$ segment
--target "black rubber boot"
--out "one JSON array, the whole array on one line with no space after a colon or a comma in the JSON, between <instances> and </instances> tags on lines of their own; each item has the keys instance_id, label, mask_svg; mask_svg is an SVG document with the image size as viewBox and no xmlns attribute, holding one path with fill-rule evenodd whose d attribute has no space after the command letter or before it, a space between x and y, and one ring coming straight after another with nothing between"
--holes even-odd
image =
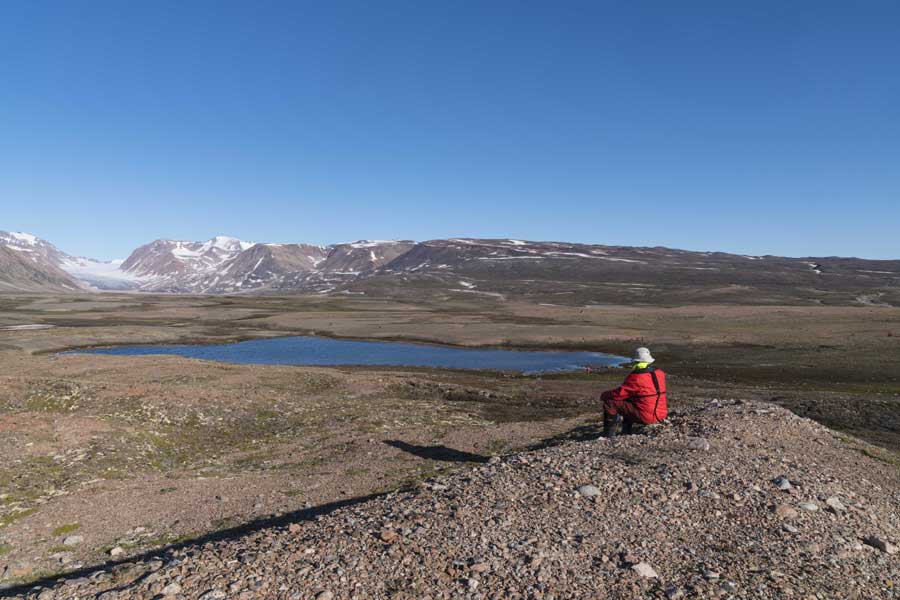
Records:
<instances>
[{"instance_id":1,"label":"black rubber boot","mask_svg":"<svg viewBox=\"0 0 900 600\"><path fill-rule=\"evenodd\" d=\"M623 420L621 427L621 432L620 430L621 435L631 435L633 431L633 426L634 422L629 420Z\"/></svg>"},{"instance_id":2,"label":"black rubber boot","mask_svg":"<svg viewBox=\"0 0 900 600\"><path fill-rule=\"evenodd\" d=\"M617 415L604 415L604 428L602 437L609 438L616 438L618 426L621 420L621 417Z\"/></svg>"}]
</instances>

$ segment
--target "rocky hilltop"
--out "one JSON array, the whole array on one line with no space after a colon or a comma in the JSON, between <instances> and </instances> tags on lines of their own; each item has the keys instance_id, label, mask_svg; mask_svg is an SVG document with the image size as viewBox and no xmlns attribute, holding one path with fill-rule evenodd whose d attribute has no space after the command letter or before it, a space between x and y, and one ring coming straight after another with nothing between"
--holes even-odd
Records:
<instances>
[{"instance_id":1,"label":"rocky hilltop","mask_svg":"<svg viewBox=\"0 0 900 600\"><path fill-rule=\"evenodd\" d=\"M900 472L895 464L877 460L825 427L764 402L714 401L672 416L667 423L609 441L586 435L528 452L493 458L477 467L427 481L414 489L277 516L261 523L24 590L8 589L7 595L40 600L213 599L470 599L797 598L896 598L900 563Z\"/></svg>"}]
</instances>

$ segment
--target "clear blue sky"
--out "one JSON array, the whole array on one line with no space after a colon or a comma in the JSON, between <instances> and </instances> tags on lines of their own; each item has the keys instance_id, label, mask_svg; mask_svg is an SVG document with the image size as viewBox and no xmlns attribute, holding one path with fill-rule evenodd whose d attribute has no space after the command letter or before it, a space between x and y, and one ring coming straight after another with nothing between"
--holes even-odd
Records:
<instances>
[{"instance_id":1,"label":"clear blue sky","mask_svg":"<svg viewBox=\"0 0 900 600\"><path fill-rule=\"evenodd\" d=\"M73 253L112 259L154 238L204 239L220 233L261 241L329 243L359 238L505 237L796 255L848 255L900 259L900 4L895 0L710 2L390 1L77 1L6 0L0 11L0 228L35 232Z\"/></svg>"}]
</instances>

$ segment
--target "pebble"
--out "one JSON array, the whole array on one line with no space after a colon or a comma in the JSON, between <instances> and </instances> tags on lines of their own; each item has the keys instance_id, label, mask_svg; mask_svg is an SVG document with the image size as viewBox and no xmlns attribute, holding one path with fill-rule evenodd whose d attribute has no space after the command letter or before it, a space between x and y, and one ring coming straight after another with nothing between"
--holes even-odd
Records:
<instances>
[{"instance_id":1,"label":"pebble","mask_svg":"<svg viewBox=\"0 0 900 600\"><path fill-rule=\"evenodd\" d=\"M863 539L864 543L890 555L898 554L898 547L895 545L877 536L870 536Z\"/></svg>"},{"instance_id":2,"label":"pebble","mask_svg":"<svg viewBox=\"0 0 900 600\"><path fill-rule=\"evenodd\" d=\"M798 514L797 510L790 506L785 504L780 504L775 508L775 512L779 517L789 519L797 518Z\"/></svg>"},{"instance_id":3,"label":"pebble","mask_svg":"<svg viewBox=\"0 0 900 600\"><path fill-rule=\"evenodd\" d=\"M395 531L388 529L384 529L379 533L379 537L382 541L386 543L391 544L397 541L400 536Z\"/></svg>"},{"instance_id":4,"label":"pebble","mask_svg":"<svg viewBox=\"0 0 900 600\"><path fill-rule=\"evenodd\" d=\"M815 512L819 510L819 506L817 504L809 502L804 502L799 504L799 507L807 511L811 512Z\"/></svg>"},{"instance_id":5,"label":"pebble","mask_svg":"<svg viewBox=\"0 0 900 600\"><path fill-rule=\"evenodd\" d=\"M68 546L75 546L82 543L84 540L83 536L77 535L71 535L73 536L68 536L63 539L63 545Z\"/></svg>"},{"instance_id":6,"label":"pebble","mask_svg":"<svg viewBox=\"0 0 900 600\"><path fill-rule=\"evenodd\" d=\"M670 600L678 600L684 597L684 592L682 589L675 586L668 586L665 591L666 598Z\"/></svg>"},{"instance_id":7,"label":"pebble","mask_svg":"<svg viewBox=\"0 0 900 600\"><path fill-rule=\"evenodd\" d=\"M179 594L182 590L182 586L176 582L172 582L165 586L161 591L162 595L170 596Z\"/></svg>"},{"instance_id":8,"label":"pebble","mask_svg":"<svg viewBox=\"0 0 900 600\"><path fill-rule=\"evenodd\" d=\"M832 512L836 513L846 512L846 507L837 497L833 496L828 498L825 502L828 507Z\"/></svg>"},{"instance_id":9,"label":"pebble","mask_svg":"<svg viewBox=\"0 0 900 600\"><path fill-rule=\"evenodd\" d=\"M688 448L692 450L701 451L708 451L710 448L710 444L708 440L704 438L691 438L688 442Z\"/></svg>"},{"instance_id":10,"label":"pebble","mask_svg":"<svg viewBox=\"0 0 900 600\"><path fill-rule=\"evenodd\" d=\"M316 600L333 600L334 596L332 592L328 590L324 590L316 595Z\"/></svg>"},{"instance_id":11,"label":"pebble","mask_svg":"<svg viewBox=\"0 0 900 600\"><path fill-rule=\"evenodd\" d=\"M640 577L647 578L658 578L658 575L651 565L645 562L639 562L631 567Z\"/></svg>"},{"instance_id":12,"label":"pebble","mask_svg":"<svg viewBox=\"0 0 900 600\"><path fill-rule=\"evenodd\" d=\"M117 557L121 556L125 554L125 549L120 546L116 546L109 551L109 555L112 557Z\"/></svg>"},{"instance_id":13,"label":"pebble","mask_svg":"<svg viewBox=\"0 0 900 600\"><path fill-rule=\"evenodd\" d=\"M479 573L484 573L490 569L490 564L483 562L474 564L470 567L471 571Z\"/></svg>"},{"instance_id":14,"label":"pebble","mask_svg":"<svg viewBox=\"0 0 900 600\"><path fill-rule=\"evenodd\" d=\"M582 496L588 497L592 497L599 496L601 492L600 489L593 485L583 485L577 488L576 492Z\"/></svg>"},{"instance_id":15,"label":"pebble","mask_svg":"<svg viewBox=\"0 0 900 600\"><path fill-rule=\"evenodd\" d=\"M779 476L774 479L773 482L778 489L786 491L792 488L791 482L787 478L783 476Z\"/></svg>"}]
</instances>

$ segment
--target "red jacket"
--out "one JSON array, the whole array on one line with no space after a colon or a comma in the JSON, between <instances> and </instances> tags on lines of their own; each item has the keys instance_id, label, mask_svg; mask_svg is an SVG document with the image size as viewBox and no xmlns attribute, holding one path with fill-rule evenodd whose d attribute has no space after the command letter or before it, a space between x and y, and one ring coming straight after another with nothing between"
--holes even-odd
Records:
<instances>
[{"instance_id":1,"label":"red jacket","mask_svg":"<svg viewBox=\"0 0 900 600\"><path fill-rule=\"evenodd\" d=\"M601 393L601 398L606 406L609 403L628 409L623 411L632 414L645 424L651 424L661 421L667 417L666 378L664 371L653 366L649 366L643 369L635 369L626 378L622 385L615 389ZM632 405L626 407L624 403Z\"/></svg>"}]
</instances>

